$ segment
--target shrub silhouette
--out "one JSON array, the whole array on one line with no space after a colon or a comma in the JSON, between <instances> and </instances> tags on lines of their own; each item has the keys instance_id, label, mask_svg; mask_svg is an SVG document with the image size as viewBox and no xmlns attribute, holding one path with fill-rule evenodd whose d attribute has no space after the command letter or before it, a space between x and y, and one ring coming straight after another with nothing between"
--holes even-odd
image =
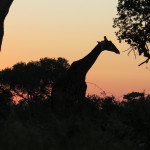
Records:
<instances>
[{"instance_id":1,"label":"shrub silhouette","mask_svg":"<svg viewBox=\"0 0 150 150\"><path fill-rule=\"evenodd\" d=\"M148 149L149 145L149 127L150 122L149 118L150 114L149 110L150 108L150 100L148 96L140 97L135 100L135 103L131 103L131 101L125 101L120 103L116 101L114 97L101 98L97 96L93 95L88 97L84 100L82 104L75 104L72 108L73 110L67 114L63 112L60 114L54 112L50 108L50 104L48 100L42 101L39 103L35 103L32 105L27 104L25 105L20 105L20 104L13 106L14 110L13 115L10 113L8 118L1 124L2 128L0 130L0 144L3 149L9 149L9 147L16 149L35 149L39 150L46 149L74 149L72 150L87 148L85 149L89 150L93 148L97 150L100 149L121 149L125 150L128 149L141 150Z\"/></svg>"}]
</instances>

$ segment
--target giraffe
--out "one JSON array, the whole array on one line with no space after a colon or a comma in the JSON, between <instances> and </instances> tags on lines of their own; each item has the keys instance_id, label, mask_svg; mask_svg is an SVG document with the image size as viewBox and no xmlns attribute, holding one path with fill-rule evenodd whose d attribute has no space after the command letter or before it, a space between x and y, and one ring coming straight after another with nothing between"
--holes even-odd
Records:
<instances>
[{"instance_id":1,"label":"giraffe","mask_svg":"<svg viewBox=\"0 0 150 150\"><path fill-rule=\"evenodd\" d=\"M85 81L87 72L88 72L95 62L100 54L102 52L105 50L109 51L114 52L117 54L120 54L119 50L116 47L112 42L107 40L106 36L104 36L104 40L98 43L91 52L81 59L73 62L70 67L67 71L67 73L65 74L55 82L53 86L51 95L52 97L52 107L56 108L57 110L64 109L66 108L64 107L68 107L74 103L77 103L84 99L85 97L87 86Z\"/></svg>"}]
</instances>

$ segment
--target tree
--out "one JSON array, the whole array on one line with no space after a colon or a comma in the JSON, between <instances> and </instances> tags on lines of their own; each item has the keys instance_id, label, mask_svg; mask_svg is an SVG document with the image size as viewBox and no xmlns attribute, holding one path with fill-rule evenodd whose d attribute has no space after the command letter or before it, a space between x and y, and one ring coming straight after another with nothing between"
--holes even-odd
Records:
<instances>
[{"instance_id":1,"label":"tree","mask_svg":"<svg viewBox=\"0 0 150 150\"><path fill-rule=\"evenodd\" d=\"M4 22L5 18L7 15L9 11L9 9L13 1L14 0L0 0L0 49L1 51L1 47L4 33Z\"/></svg>"},{"instance_id":2,"label":"tree","mask_svg":"<svg viewBox=\"0 0 150 150\"><path fill-rule=\"evenodd\" d=\"M11 107L12 107L14 103L13 102L13 96L9 89L5 88L4 86L0 86L0 121L10 113Z\"/></svg>"},{"instance_id":3,"label":"tree","mask_svg":"<svg viewBox=\"0 0 150 150\"><path fill-rule=\"evenodd\" d=\"M0 72L0 84L6 87L15 95L24 101L26 100L26 101L30 102L38 99L43 100L44 100L50 97L52 85L58 77L65 73L66 71L69 67L69 65L66 59L62 58L54 59L47 58L43 58L38 61L32 61L28 63L25 63L21 62L16 64L11 68L7 68L1 71Z\"/></svg>"},{"instance_id":4,"label":"tree","mask_svg":"<svg viewBox=\"0 0 150 150\"><path fill-rule=\"evenodd\" d=\"M144 63L148 63L148 62L150 58L150 51L149 47L150 41L150 0L118 0L118 4L117 9L118 13L117 14L117 18L114 19L114 23L113 27L116 28L116 27L120 29L116 32L116 37L117 35L118 39L120 42L124 40L130 45L129 52L129 53L133 50L135 55L137 51L139 55L144 55L145 58L146 56L146 61L145 61L139 65L139 66L143 64Z\"/></svg>"}]
</instances>

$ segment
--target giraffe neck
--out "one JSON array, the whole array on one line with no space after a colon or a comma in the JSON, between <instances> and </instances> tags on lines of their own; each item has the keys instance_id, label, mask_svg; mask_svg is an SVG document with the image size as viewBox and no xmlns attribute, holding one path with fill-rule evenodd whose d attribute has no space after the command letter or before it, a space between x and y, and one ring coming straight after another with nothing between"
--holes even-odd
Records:
<instances>
[{"instance_id":1,"label":"giraffe neck","mask_svg":"<svg viewBox=\"0 0 150 150\"><path fill-rule=\"evenodd\" d=\"M75 74L79 74L81 78L82 76L84 79L87 73L93 65L102 51L103 51L100 45L101 44L97 44L96 46L91 52L81 59L77 61L73 62L69 70L68 71L68 72L72 72L72 74L75 73Z\"/></svg>"}]
</instances>

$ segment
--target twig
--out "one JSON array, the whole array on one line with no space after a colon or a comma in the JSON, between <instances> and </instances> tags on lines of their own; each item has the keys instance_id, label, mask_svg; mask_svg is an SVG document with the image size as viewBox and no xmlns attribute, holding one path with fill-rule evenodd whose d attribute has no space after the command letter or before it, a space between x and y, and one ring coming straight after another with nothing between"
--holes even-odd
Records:
<instances>
[{"instance_id":1,"label":"twig","mask_svg":"<svg viewBox=\"0 0 150 150\"><path fill-rule=\"evenodd\" d=\"M132 49L128 52L128 57L129 55L133 50L134 49Z\"/></svg>"},{"instance_id":2,"label":"twig","mask_svg":"<svg viewBox=\"0 0 150 150\"><path fill-rule=\"evenodd\" d=\"M113 96L113 94L111 92L106 92L96 84L90 82L86 82L93 85L97 88L101 90L102 92L99 93L104 96L105 96L109 93Z\"/></svg>"},{"instance_id":3,"label":"twig","mask_svg":"<svg viewBox=\"0 0 150 150\"><path fill-rule=\"evenodd\" d=\"M132 47L127 48L129 49L122 51L125 52L131 49Z\"/></svg>"},{"instance_id":4,"label":"twig","mask_svg":"<svg viewBox=\"0 0 150 150\"><path fill-rule=\"evenodd\" d=\"M133 50L135 58L136 60L136 54L134 48Z\"/></svg>"},{"instance_id":5,"label":"twig","mask_svg":"<svg viewBox=\"0 0 150 150\"><path fill-rule=\"evenodd\" d=\"M97 85L93 83L89 82L86 82L93 85L99 89L104 93L106 92Z\"/></svg>"},{"instance_id":6,"label":"twig","mask_svg":"<svg viewBox=\"0 0 150 150\"><path fill-rule=\"evenodd\" d=\"M143 62L142 63L137 66L140 66L144 64L144 63L148 63L150 58L149 58Z\"/></svg>"}]
</instances>

